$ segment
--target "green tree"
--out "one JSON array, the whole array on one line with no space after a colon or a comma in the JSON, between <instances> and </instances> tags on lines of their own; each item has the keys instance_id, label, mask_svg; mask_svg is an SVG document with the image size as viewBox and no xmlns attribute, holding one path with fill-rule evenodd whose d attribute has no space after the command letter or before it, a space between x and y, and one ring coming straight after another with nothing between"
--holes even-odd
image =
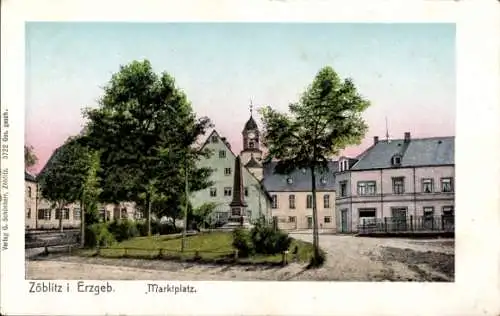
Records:
<instances>
[{"instance_id":1,"label":"green tree","mask_svg":"<svg viewBox=\"0 0 500 316\"><path fill-rule=\"evenodd\" d=\"M84 174L84 180L81 186L81 196L80 200L81 218L81 246L83 247L85 242L86 218L87 218L95 214L99 197L101 190L99 183L98 173L100 166L99 152L88 149L90 148L85 148L82 153L87 162L87 166L86 170L83 170ZM93 224L93 220L89 220L89 225Z\"/></svg>"},{"instance_id":2,"label":"green tree","mask_svg":"<svg viewBox=\"0 0 500 316\"><path fill-rule=\"evenodd\" d=\"M25 169L29 169L35 165L37 163L38 159L34 152L34 150L33 146L29 145L25 145L24 148L24 149Z\"/></svg>"},{"instance_id":3,"label":"green tree","mask_svg":"<svg viewBox=\"0 0 500 316\"><path fill-rule=\"evenodd\" d=\"M69 138L63 145L56 150L39 175L39 180L41 195L45 198L53 203L52 206L56 208L56 213L59 220L59 228L63 232L63 225L64 209L66 205L73 203L82 199L82 188L88 179L89 170L92 166L89 159L91 156L87 148L78 143L77 138Z\"/></svg>"},{"instance_id":4,"label":"green tree","mask_svg":"<svg viewBox=\"0 0 500 316\"><path fill-rule=\"evenodd\" d=\"M179 194L185 190L173 191L178 187L176 182L185 166L189 166L202 154L192 147L200 135L204 134L210 123L207 117L197 119L185 94L176 86L173 78L168 73L155 74L148 60L136 61L121 67L104 88L104 93L99 102L100 108L85 109L85 114L89 121L87 127L89 144L100 152L102 188L101 200L115 203L121 201L133 201L139 204L146 212L148 235L151 235L151 214L154 201L163 195L169 197L172 193Z\"/></svg>"},{"instance_id":5,"label":"green tree","mask_svg":"<svg viewBox=\"0 0 500 316\"><path fill-rule=\"evenodd\" d=\"M313 237L314 255L311 263L316 266L321 260L319 245L316 188L317 181L316 177L318 173L328 171L328 160L349 145L359 144L368 129L362 117L362 112L370 106L369 101L359 94L352 80L348 79L342 80L331 67L324 67L317 74L312 83L301 96L298 102L289 105L289 114L280 113L267 106L261 109L262 118L264 126L264 144L268 150L265 161L278 160L275 172L287 174L296 168L308 168L311 172L311 180L313 208Z\"/></svg>"}]
</instances>

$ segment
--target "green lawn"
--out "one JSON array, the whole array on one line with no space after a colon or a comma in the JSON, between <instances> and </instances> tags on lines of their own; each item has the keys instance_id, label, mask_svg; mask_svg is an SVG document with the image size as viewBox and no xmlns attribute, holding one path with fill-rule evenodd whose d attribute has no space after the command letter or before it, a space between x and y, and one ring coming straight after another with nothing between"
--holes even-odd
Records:
<instances>
[{"instance_id":1,"label":"green lawn","mask_svg":"<svg viewBox=\"0 0 500 316\"><path fill-rule=\"evenodd\" d=\"M145 258L156 259L165 258L186 260L193 259L197 253L199 259L205 261L217 261L232 260L235 250L232 245L232 236L231 232L210 232L186 237L186 249L182 254L181 249L181 238L177 235L168 235L148 237L139 237L124 241L113 245L108 248L100 250L100 256L104 257L119 258L127 257L136 258ZM312 244L305 242L293 239L288 257L288 261L296 260L300 262L308 262L313 252ZM282 260L282 254L276 255L259 255L248 258L240 258L239 262L246 263L280 263ZM79 254L85 256L93 256L97 254L95 249L79 250ZM296 256L294 253L297 246Z\"/></svg>"}]
</instances>

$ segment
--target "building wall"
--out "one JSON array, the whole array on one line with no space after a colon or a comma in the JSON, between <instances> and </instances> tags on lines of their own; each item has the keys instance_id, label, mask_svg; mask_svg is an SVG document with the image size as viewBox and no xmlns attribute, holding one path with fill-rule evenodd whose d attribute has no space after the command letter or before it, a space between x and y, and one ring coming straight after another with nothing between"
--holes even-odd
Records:
<instances>
[{"instance_id":1,"label":"building wall","mask_svg":"<svg viewBox=\"0 0 500 316\"><path fill-rule=\"evenodd\" d=\"M59 219L56 219L56 209L53 205L53 203L44 199L40 199L38 202L37 219L37 229L50 229L59 227ZM63 218L62 225L63 223L63 228L78 228L80 225L80 208L79 204L72 203L65 206L64 209L69 209L69 218ZM51 214L46 218L45 213Z\"/></svg>"},{"instance_id":2,"label":"building wall","mask_svg":"<svg viewBox=\"0 0 500 316\"><path fill-rule=\"evenodd\" d=\"M217 142L213 143L211 139L204 147L212 150L212 154L209 158L205 158L199 161L198 167L209 167L214 169L210 179L214 182L213 186L208 188L191 194L191 202L195 208L200 206L204 203L211 202L216 203L216 212L230 212L229 204L232 199L232 195L234 176L235 161L236 157L227 147L219 137ZM265 194L260 188L260 184L257 180L246 168L242 168L243 184L247 188L248 194L245 198L247 205L247 211L251 212L252 221L258 219L260 215L264 215L269 214L269 203ZM231 195L225 197L224 192L225 188L231 188ZM226 176L225 172L226 167L231 169L231 174ZM216 189L216 196L210 196L211 189ZM218 151L225 151L225 157L221 158Z\"/></svg>"},{"instance_id":3,"label":"building wall","mask_svg":"<svg viewBox=\"0 0 500 316\"><path fill-rule=\"evenodd\" d=\"M336 177L337 193L336 208L337 230L341 231L346 228L342 224L342 210L347 211L347 231L356 231L360 222L359 213L360 209L375 209L377 218L392 217L394 208L405 208L407 216L423 216L423 207L434 207L434 216L440 216L444 207L454 206L454 192L441 192L441 178L451 178L454 187L454 166L436 166L434 167L398 168L379 170L355 171L340 174ZM362 196L358 194L358 181L376 181L376 193L368 196ZM395 194L393 191L393 177L404 177L404 194ZM433 192L429 193L423 192L423 178L433 179ZM347 193L345 197L340 196L340 185L343 180L347 182Z\"/></svg>"},{"instance_id":4,"label":"building wall","mask_svg":"<svg viewBox=\"0 0 500 316\"><path fill-rule=\"evenodd\" d=\"M28 229L32 229L36 228L36 224L37 196L38 192L37 191L37 182L25 181L25 227Z\"/></svg>"},{"instance_id":5,"label":"building wall","mask_svg":"<svg viewBox=\"0 0 500 316\"><path fill-rule=\"evenodd\" d=\"M311 195L311 192L270 192L271 196L276 195L278 203L276 208L271 209L273 217L277 217L278 221L278 226L282 229L304 229L313 228L308 225L308 217L312 218L312 208L307 208L307 195ZM336 229L335 208L335 191L317 191L318 224L321 229ZM289 198L291 194L295 196L295 209L290 208ZM330 203L329 208L324 208L324 195L329 195ZM329 223L324 219L329 218ZM291 216L296 219L292 221Z\"/></svg>"}]
</instances>

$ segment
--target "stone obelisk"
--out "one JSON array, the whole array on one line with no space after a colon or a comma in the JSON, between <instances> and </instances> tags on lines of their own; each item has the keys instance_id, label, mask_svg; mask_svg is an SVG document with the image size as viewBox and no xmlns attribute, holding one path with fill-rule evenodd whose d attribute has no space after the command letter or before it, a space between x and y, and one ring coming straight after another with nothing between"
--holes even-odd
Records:
<instances>
[{"instance_id":1,"label":"stone obelisk","mask_svg":"<svg viewBox=\"0 0 500 316\"><path fill-rule=\"evenodd\" d=\"M244 199L244 191L242 171L241 163L241 159L238 155L235 160L234 176L233 187L233 195L232 200L229 205L230 206L230 210L228 226L235 227L246 227L250 226L249 220L246 214L246 209L247 205Z\"/></svg>"}]
</instances>

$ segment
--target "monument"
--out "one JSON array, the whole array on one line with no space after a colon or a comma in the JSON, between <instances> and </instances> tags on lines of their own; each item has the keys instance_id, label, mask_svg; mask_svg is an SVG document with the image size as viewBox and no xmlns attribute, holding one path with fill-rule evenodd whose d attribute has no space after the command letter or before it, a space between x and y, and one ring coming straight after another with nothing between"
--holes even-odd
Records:
<instances>
[{"instance_id":1,"label":"monument","mask_svg":"<svg viewBox=\"0 0 500 316\"><path fill-rule=\"evenodd\" d=\"M242 174L241 159L238 155L235 160L234 176L233 189L233 195L232 200L229 205L230 209L229 215L228 222L224 227L231 228L245 227L247 228L251 226L250 221L246 213L246 209L247 205L244 199L244 193L243 178Z\"/></svg>"}]
</instances>

